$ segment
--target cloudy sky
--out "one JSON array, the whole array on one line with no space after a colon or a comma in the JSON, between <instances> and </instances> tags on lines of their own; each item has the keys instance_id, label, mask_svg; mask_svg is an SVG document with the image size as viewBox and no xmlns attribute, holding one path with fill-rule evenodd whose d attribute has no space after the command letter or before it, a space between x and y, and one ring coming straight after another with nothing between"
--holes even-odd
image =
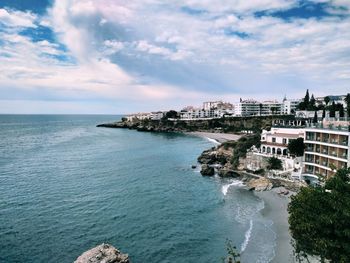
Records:
<instances>
[{"instance_id":1,"label":"cloudy sky","mask_svg":"<svg viewBox=\"0 0 350 263\"><path fill-rule=\"evenodd\" d=\"M240 98L281 99L286 94L288 98L300 98L307 88L316 95L342 94L350 91L350 0L217 0L55 0L0 0L0 113L126 113L130 112L175 109L188 105L199 105L202 101L221 99L234 102Z\"/></svg>"}]
</instances>

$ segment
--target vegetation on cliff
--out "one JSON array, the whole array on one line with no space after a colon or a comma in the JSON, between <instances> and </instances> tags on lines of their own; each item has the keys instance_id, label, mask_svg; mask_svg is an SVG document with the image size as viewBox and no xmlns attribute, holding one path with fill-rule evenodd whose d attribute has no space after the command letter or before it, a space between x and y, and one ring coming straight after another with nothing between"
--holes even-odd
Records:
<instances>
[{"instance_id":1,"label":"vegetation on cliff","mask_svg":"<svg viewBox=\"0 0 350 263\"><path fill-rule=\"evenodd\" d=\"M298 139L291 140L289 141L288 146L288 150L290 154L297 156L303 156L304 154L305 147L304 140L303 138L296 138Z\"/></svg>"},{"instance_id":2,"label":"vegetation on cliff","mask_svg":"<svg viewBox=\"0 0 350 263\"><path fill-rule=\"evenodd\" d=\"M233 151L231 160L231 164L232 164L234 168L237 168L239 164L239 159L241 158L245 158L246 156L247 150L251 148L253 146L260 147L260 133L255 133L257 134L241 137L239 140L231 142L224 143L223 146L226 147L229 145L233 148Z\"/></svg>"},{"instance_id":3,"label":"vegetation on cliff","mask_svg":"<svg viewBox=\"0 0 350 263\"><path fill-rule=\"evenodd\" d=\"M195 131L221 132L226 133L230 133L246 131L250 131L254 133L258 133L263 129L269 129L275 120L293 120L295 116L289 115L263 116L241 117L225 117L216 119L202 120L191 120L169 119L170 117L174 117L174 113L171 112L160 120L152 120L148 119L142 120L136 119L132 121L127 121L125 118L119 122L103 124L98 125L98 127L123 128L136 129L140 131L158 131L162 132L173 131L184 131L188 132Z\"/></svg>"},{"instance_id":4,"label":"vegetation on cliff","mask_svg":"<svg viewBox=\"0 0 350 263\"><path fill-rule=\"evenodd\" d=\"M321 262L341 263L350 262L350 182L350 168L339 170L333 177L326 181L325 186L315 187L303 187L298 194L293 197L288 209L290 215L289 220L291 234L295 241L294 243L295 251L298 257L317 256L321 257Z\"/></svg>"}]
</instances>

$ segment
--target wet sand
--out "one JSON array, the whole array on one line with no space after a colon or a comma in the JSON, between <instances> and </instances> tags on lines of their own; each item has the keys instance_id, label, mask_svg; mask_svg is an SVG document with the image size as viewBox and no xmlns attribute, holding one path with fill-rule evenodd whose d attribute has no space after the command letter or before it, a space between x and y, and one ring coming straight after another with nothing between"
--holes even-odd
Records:
<instances>
[{"instance_id":1,"label":"wet sand","mask_svg":"<svg viewBox=\"0 0 350 263\"><path fill-rule=\"evenodd\" d=\"M242 136L237 134L223 133L219 133L201 132L189 132L188 134L202 137L211 139L216 141L219 143L221 143L232 140L237 140Z\"/></svg>"},{"instance_id":2,"label":"wet sand","mask_svg":"<svg viewBox=\"0 0 350 263\"><path fill-rule=\"evenodd\" d=\"M271 262L274 263L291 263L297 262L293 255L293 248L291 244L292 237L289 232L288 215L287 208L290 198L286 196L282 196L277 193L280 189L275 188L270 191L260 192L254 192L258 197L264 200L265 206L262 212L263 216L273 221L273 228L276 234L276 241L275 256Z\"/></svg>"}]
</instances>

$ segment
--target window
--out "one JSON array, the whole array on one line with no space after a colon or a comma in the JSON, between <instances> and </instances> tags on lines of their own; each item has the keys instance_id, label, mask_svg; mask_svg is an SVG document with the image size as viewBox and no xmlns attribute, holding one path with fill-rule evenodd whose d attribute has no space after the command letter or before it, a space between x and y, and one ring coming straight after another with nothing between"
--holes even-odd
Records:
<instances>
[{"instance_id":1,"label":"window","mask_svg":"<svg viewBox=\"0 0 350 263\"><path fill-rule=\"evenodd\" d=\"M272 139L273 144L274 143L276 142L276 138L274 136Z\"/></svg>"},{"instance_id":2,"label":"window","mask_svg":"<svg viewBox=\"0 0 350 263\"><path fill-rule=\"evenodd\" d=\"M283 144L287 144L287 139L285 138L283 138Z\"/></svg>"}]
</instances>

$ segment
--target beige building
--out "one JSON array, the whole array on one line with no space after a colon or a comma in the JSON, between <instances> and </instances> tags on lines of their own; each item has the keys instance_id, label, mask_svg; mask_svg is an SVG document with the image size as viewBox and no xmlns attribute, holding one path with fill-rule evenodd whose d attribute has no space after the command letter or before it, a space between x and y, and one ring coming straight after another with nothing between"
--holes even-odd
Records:
<instances>
[{"instance_id":1,"label":"beige building","mask_svg":"<svg viewBox=\"0 0 350 263\"><path fill-rule=\"evenodd\" d=\"M349 152L350 148L350 135L349 128L350 121L340 121L334 120L328 121L326 120L321 123L315 124L310 124L305 130L305 137L304 141L306 146L304 157L303 171L303 175L306 179L308 177L320 179L326 179L333 175L339 169L349 167L350 163L350 156Z\"/></svg>"}]
</instances>

